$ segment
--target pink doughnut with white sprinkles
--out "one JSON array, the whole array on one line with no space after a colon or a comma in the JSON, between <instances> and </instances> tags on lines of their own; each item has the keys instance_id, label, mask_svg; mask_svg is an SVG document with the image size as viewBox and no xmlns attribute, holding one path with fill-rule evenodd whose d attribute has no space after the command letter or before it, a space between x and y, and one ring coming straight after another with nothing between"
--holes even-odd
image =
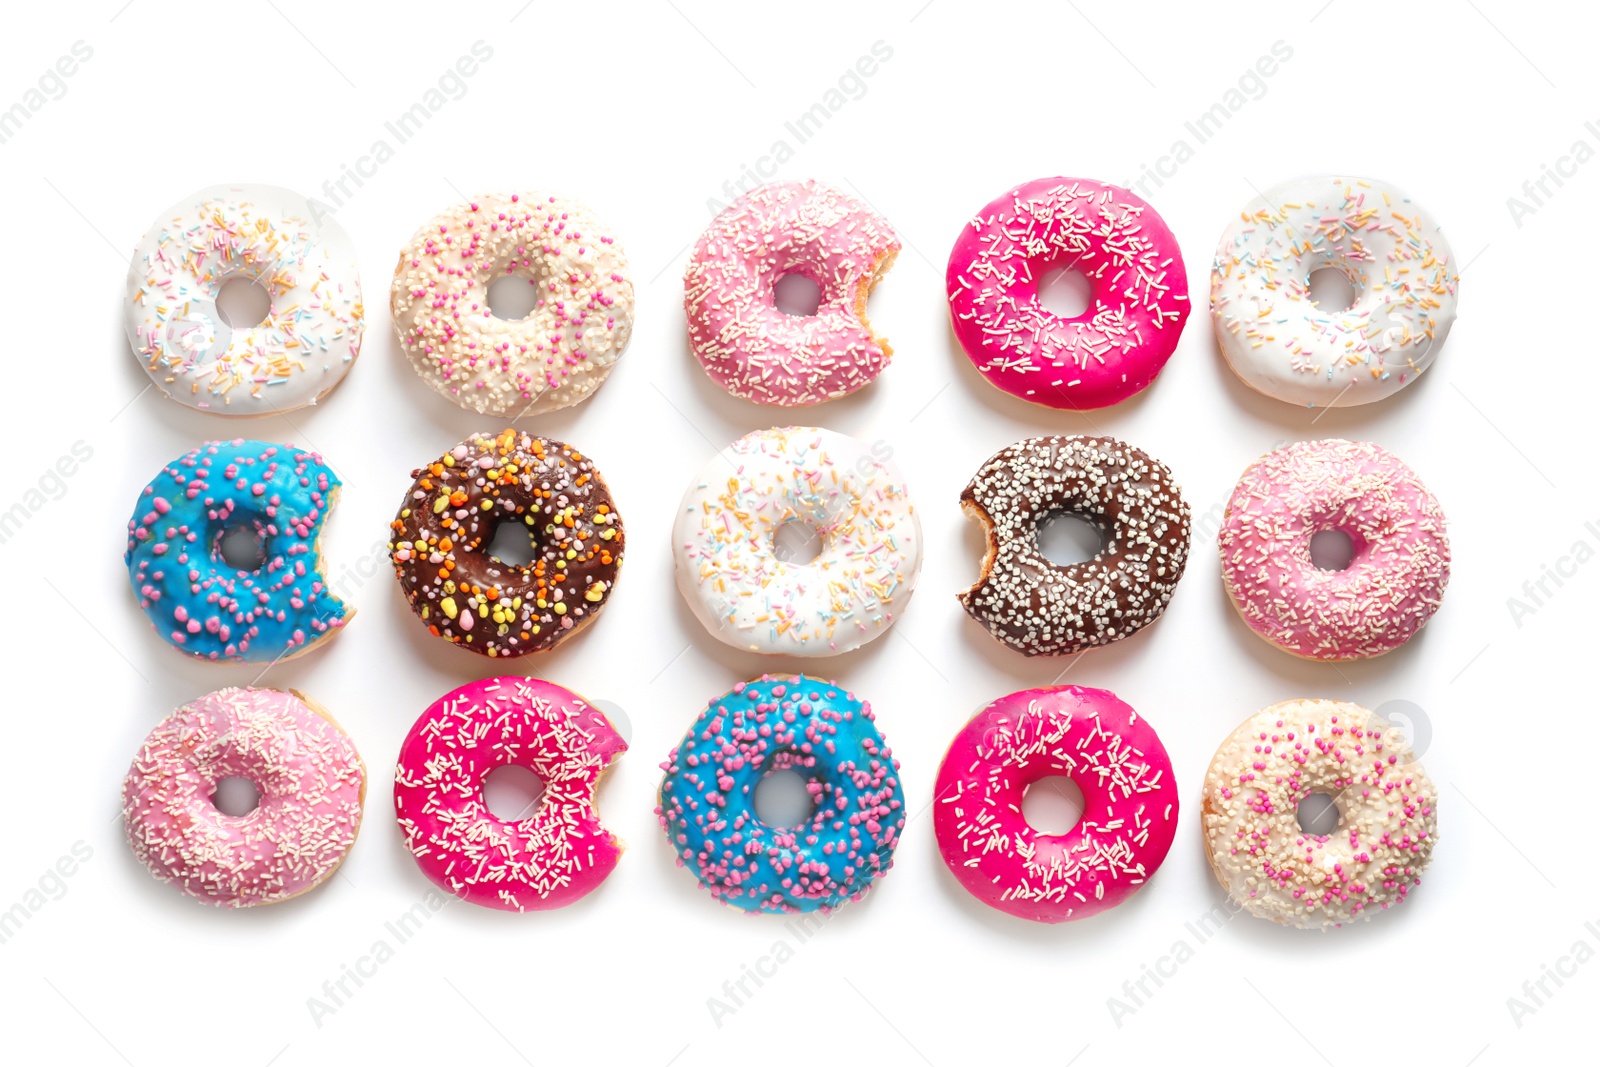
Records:
<instances>
[{"instance_id":1,"label":"pink doughnut with white sprinkles","mask_svg":"<svg viewBox=\"0 0 1600 1067\"><path fill-rule=\"evenodd\" d=\"M597 888L615 868L624 847L600 822L594 795L602 773L628 746L602 711L567 689L532 677L502 676L466 684L438 699L415 723L403 743L396 771L394 798L397 820L419 868L434 884L457 898L485 907L514 911L547 910L569 905ZM487 809L482 786L489 772L508 764L525 767L544 781L545 789L534 810L523 818L501 819Z\"/></svg>"},{"instance_id":2,"label":"pink doughnut with white sprinkles","mask_svg":"<svg viewBox=\"0 0 1600 1067\"><path fill-rule=\"evenodd\" d=\"M891 266L902 245L888 221L855 197L814 180L769 183L746 193L716 216L695 244L685 275L685 306L692 349L711 379L731 394L760 403L788 407L813 405L851 394L873 381L891 359L891 346L872 331L864 315L869 291ZM814 315L797 317L777 308L777 281L790 274L800 274L818 285L820 299Z\"/></svg>"},{"instance_id":3,"label":"pink doughnut with white sprinkles","mask_svg":"<svg viewBox=\"0 0 1600 1067\"><path fill-rule=\"evenodd\" d=\"M1377 445L1333 439L1295 443L1266 455L1248 468L1230 497L1218 539L1224 584L1236 609L1253 632L1284 651L1311 660L1340 661L1380 656L1408 642L1437 611L1449 579L1450 555L1445 516L1436 498L1405 463ZM1310 545L1313 535L1329 530L1343 532L1350 540L1353 558L1343 570L1322 570L1311 560Z\"/></svg>"},{"instance_id":4,"label":"pink doughnut with white sprinkles","mask_svg":"<svg viewBox=\"0 0 1600 1067\"><path fill-rule=\"evenodd\" d=\"M1109 691L1075 685L1023 690L1001 698L979 711L953 739L937 775L933 805L934 827L942 858L964 888L988 906L1031 921L1054 923L1087 918L1123 903L1159 869L1175 838L1180 800L1167 753L1150 723ZM1028 785L1055 774L1069 777L1083 793L1084 809L1079 823L1063 836L1040 833L1028 823L1020 808Z\"/></svg>"},{"instance_id":5,"label":"pink doughnut with white sprinkles","mask_svg":"<svg viewBox=\"0 0 1600 1067\"><path fill-rule=\"evenodd\" d=\"M352 741L326 712L301 694L266 688L227 688L195 699L158 724L143 742L123 783L123 815L127 838L136 855L155 877L201 902L233 908L280 902L312 889L333 875L355 842L362 818L367 773ZM233 817L219 810L213 800L220 781L234 777L247 778L259 792L259 805L247 814Z\"/></svg>"},{"instance_id":6,"label":"pink doughnut with white sprinkles","mask_svg":"<svg viewBox=\"0 0 1600 1067\"><path fill-rule=\"evenodd\" d=\"M1438 836L1438 792L1399 727L1359 705L1331 700L1301 699L1276 703L1246 720L1219 747L1205 777L1203 828L1207 856L1214 874L1233 900L1254 916L1297 928L1323 929L1366 918L1404 901L1430 861ZM1298 806L1315 793L1332 798L1339 815L1333 832L1323 836L1300 828Z\"/></svg>"},{"instance_id":7,"label":"pink doughnut with white sprinkles","mask_svg":"<svg viewBox=\"0 0 1600 1067\"><path fill-rule=\"evenodd\" d=\"M951 251L945 281L955 337L989 384L1024 400L1060 409L1096 409L1123 401L1149 386L1174 352L1190 309L1186 272L1176 239L1152 207L1131 191L1096 180L1054 177L1027 182L994 200L969 220ZM1066 267L1086 277L1092 290L1088 309L1079 316L1064 319L1042 306L1038 285L1047 274Z\"/></svg>"}]
</instances>

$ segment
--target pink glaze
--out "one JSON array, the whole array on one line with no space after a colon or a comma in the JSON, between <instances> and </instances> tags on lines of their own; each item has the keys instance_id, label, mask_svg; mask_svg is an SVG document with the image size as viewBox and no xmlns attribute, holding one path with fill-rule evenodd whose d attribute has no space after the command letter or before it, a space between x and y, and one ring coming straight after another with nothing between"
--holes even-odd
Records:
<instances>
[{"instance_id":1,"label":"pink glaze","mask_svg":"<svg viewBox=\"0 0 1600 1067\"><path fill-rule=\"evenodd\" d=\"M934 798L934 824L941 855L965 889L985 904L1021 918L1050 923L1087 918L1124 902L1160 867L1175 837L1180 802L1168 756L1153 727L1110 691L1074 686L1026 689L1001 698L979 711L955 737L938 772ZM1078 824L1065 835L1048 835L1035 830L1022 815L1022 800L1028 785L1050 775L1068 775L1084 795L1084 812Z\"/></svg>"},{"instance_id":2,"label":"pink glaze","mask_svg":"<svg viewBox=\"0 0 1600 1067\"><path fill-rule=\"evenodd\" d=\"M229 688L205 695L175 711L148 735L133 762L123 786L123 814L127 836L136 855L157 878L202 901L230 908L275 903L309 890L333 874L354 843L361 822L366 770L349 736L296 693L264 688ZM257 808L242 817L223 814L212 801L220 780L230 777L249 778L261 796Z\"/></svg>"},{"instance_id":3,"label":"pink glaze","mask_svg":"<svg viewBox=\"0 0 1600 1067\"><path fill-rule=\"evenodd\" d=\"M502 676L469 683L441 697L416 721L401 747L394 790L397 820L420 869L437 886L468 902L505 911L549 910L571 904L596 888L614 869L622 852L621 842L601 825L594 794L602 771L628 746L603 713L569 690L534 678ZM529 769L542 779L546 788L534 812L511 822L494 816L485 805L481 788L490 771L511 764Z\"/></svg>"},{"instance_id":4,"label":"pink glaze","mask_svg":"<svg viewBox=\"0 0 1600 1067\"><path fill-rule=\"evenodd\" d=\"M1391 651L1408 641L1437 610L1449 578L1450 556L1445 517L1436 498L1403 462L1377 445L1335 439L1291 444L1258 460L1245 473L1232 494L1218 538L1224 583L1238 611L1253 631L1276 646L1304 658L1332 661L1374 657ZM1353 558L1344 570L1321 570L1311 561L1310 542L1314 533L1338 530L1350 537Z\"/></svg>"},{"instance_id":5,"label":"pink glaze","mask_svg":"<svg viewBox=\"0 0 1600 1067\"><path fill-rule=\"evenodd\" d=\"M685 303L691 346L709 376L730 393L755 402L788 407L816 404L852 393L871 382L890 361L892 350L867 325L863 312L870 289L892 263L902 244L887 221L856 198L814 180L769 183L741 196L714 218L696 243L685 274ZM775 306L777 280L792 273L808 277L820 288L820 302L813 316L792 316Z\"/></svg>"},{"instance_id":6,"label":"pink glaze","mask_svg":"<svg viewBox=\"0 0 1600 1067\"><path fill-rule=\"evenodd\" d=\"M990 384L1022 399L1056 408L1083 410L1119 403L1149 386L1172 355L1190 310L1186 274L1177 241L1155 210L1131 191L1094 180L1053 177L1030 181L991 202L969 221L953 247L947 267L947 288L953 329L961 347ZM1091 303L1083 315L1067 320L1045 309L1037 297L1040 278L1057 268L1070 268L1089 279Z\"/></svg>"}]
</instances>

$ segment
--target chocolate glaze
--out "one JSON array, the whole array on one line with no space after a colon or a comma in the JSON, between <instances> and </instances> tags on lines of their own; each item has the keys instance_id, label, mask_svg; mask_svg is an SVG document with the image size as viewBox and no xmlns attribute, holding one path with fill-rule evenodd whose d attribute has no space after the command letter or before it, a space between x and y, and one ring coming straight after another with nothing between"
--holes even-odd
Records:
<instances>
[{"instance_id":1,"label":"chocolate glaze","mask_svg":"<svg viewBox=\"0 0 1600 1067\"><path fill-rule=\"evenodd\" d=\"M958 597L967 612L1001 642L1028 656L1069 654L1124 638L1160 617L1183 573L1189 549L1190 511L1167 467L1139 449L1110 437L1048 436L1022 440L994 454L978 471L961 495L962 507L986 526L988 545L979 582ZM1099 526L1105 542L1100 553L1088 561L1064 567L1051 563L1038 548L1040 522L1060 512L1080 515Z\"/></svg>"},{"instance_id":2,"label":"chocolate glaze","mask_svg":"<svg viewBox=\"0 0 1600 1067\"><path fill-rule=\"evenodd\" d=\"M622 523L606 484L588 458L561 442L507 429L495 436L475 435L414 474L415 480L391 526L390 555L410 607L433 633L470 650L496 658L549 650L593 619L605 604L619 574L625 541ZM537 554L526 567L505 563L487 554L497 528L505 520L525 523Z\"/></svg>"}]
</instances>

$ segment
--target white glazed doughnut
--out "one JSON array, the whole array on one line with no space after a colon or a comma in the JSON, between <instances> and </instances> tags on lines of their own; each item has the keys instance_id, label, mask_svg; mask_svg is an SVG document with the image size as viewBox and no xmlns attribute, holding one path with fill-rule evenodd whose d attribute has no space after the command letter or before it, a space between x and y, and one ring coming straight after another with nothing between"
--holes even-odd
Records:
<instances>
[{"instance_id":1,"label":"white glazed doughnut","mask_svg":"<svg viewBox=\"0 0 1600 1067\"><path fill-rule=\"evenodd\" d=\"M760 653L815 657L850 651L883 634L904 609L912 593L923 556L920 523L899 472L888 460L892 450L882 442L870 446L832 430L789 426L753 432L735 441L701 469L685 494L674 529L677 583L691 610L712 635L732 647ZM774 554L774 535L779 527L795 520L814 527L822 542L821 553L810 563L788 562Z\"/></svg>"},{"instance_id":2,"label":"white glazed doughnut","mask_svg":"<svg viewBox=\"0 0 1600 1067\"><path fill-rule=\"evenodd\" d=\"M390 297L394 328L416 371L431 387L467 411L513 418L556 410L579 403L600 387L627 345L633 326L634 291L625 255L606 226L577 201L550 196L513 194L484 196L453 207L422 226L399 254ZM502 276L519 276L540 289L537 307L521 321L498 318L491 313L487 296L488 285Z\"/></svg>"},{"instance_id":3,"label":"white glazed doughnut","mask_svg":"<svg viewBox=\"0 0 1600 1067\"><path fill-rule=\"evenodd\" d=\"M295 410L318 402L338 385L359 355L365 317L353 243L336 222L293 191L264 185L231 185L203 188L162 213L137 246L127 275L124 326L130 345L158 390L191 408L228 416L264 415ZM224 283L234 278L249 278L268 292L268 318L252 328L232 328L223 321L215 301Z\"/></svg>"},{"instance_id":4,"label":"white glazed doughnut","mask_svg":"<svg viewBox=\"0 0 1600 1067\"><path fill-rule=\"evenodd\" d=\"M1420 206L1389 184L1377 180L1328 176L1285 182L1254 198L1225 230L1212 268L1211 309L1218 343L1231 368L1245 384L1267 396L1306 407L1350 407L1384 399L1412 382L1428 368L1445 340L1457 312L1458 268L1442 230ZM1308 296L1309 275L1322 268L1337 269L1351 281L1356 298L1349 309L1318 308Z\"/></svg>"}]
</instances>

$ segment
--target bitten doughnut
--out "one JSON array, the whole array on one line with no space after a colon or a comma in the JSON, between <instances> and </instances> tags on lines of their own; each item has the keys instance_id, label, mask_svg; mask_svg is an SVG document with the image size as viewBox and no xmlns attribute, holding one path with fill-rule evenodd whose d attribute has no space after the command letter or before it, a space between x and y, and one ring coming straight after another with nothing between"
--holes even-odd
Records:
<instances>
[{"instance_id":1,"label":"bitten doughnut","mask_svg":"<svg viewBox=\"0 0 1600 1067\"><path fill-rule=\"evenodd\" d=\"M1458 268L1444 234L1428 213L1395 187L1376 180L1331 176L1288 181L1254 197L1224 231L1211 274L1211 311L1219 347L1234 373L1249 387L1267 396L1306 407L1347 407L1379 401L1411 383L1429 367L1450 331L1457 310ZM1323 268L1339 270L1352 284L1356 298L1349 308L1321 308L1312 302L1308 290L1311 273Z\"/></svg>"},{"instance_id":2,"label":"bitten doughnut","mask_svg":"<svg viewBox=\"0 0 1600 1067\"><path fill-rule=\"evenodd\" d=\"M1185 569L1189 547L1190 511L1168 467L1139 449L1110 437L1052 436L1022 440L994 454L976 473L961 495L962 508L984 526L987 545L979 581L957 597L968 613L1002 643L1028 656L1069 654L1122 639L1155 621L1164 611ZM1088 561L1067 566L1054 565L1038 548L1039 524L1061 512L1082 516L1098 527L1104 540L1101 551Z\"/></svg>"},{"instance_id":3,"label":"bitten doughnut","mask_svg":"<svg viewBox=\"0 0 1600 1067\"><path fill-rule=\"evenodd\" d=\"M1301 698L1272 705L1245 721L1221 744L1206 774L1202 831L1212 871L1235 902L1255 916L1298 928L1322 929L1363 918L1404 901L1428 864L1437 838L1438 791L1411 751L1402 730L1357 704ZM1340 817L1335 831L1323 837L1300 829L1298 804L1317 792L1333 797Z\"/></svg>"},{"instance_id":4,"label":"bitten doughnut","mask_svg":"<svg viewBox=\"0 0 1600 1067\"><path fill-rule=\"evenodd\" d=\"M319 402L343 380L359 355L364 327L364 311L355 248L340 225L297 193L263 184L207 187L183 199L161 214L136 247L127 275L124 326L129 343L157 390L190 408L226 416L255 416L291 411ZM229 327L215 303L226 281L248 279L269 294L269 310L263 322L247 327Z\"/></svg>"},{"instance_id":5,"label":"bitten doughnut","mask_svg":"<svg viewBox=\"0 0 1600 1067\"><path fill-rule=\"evenodd\" d=\"M342 483L318 454L288 445L236 439L206 443L170 463L142 490L129 523L125 559L131 585L156 632L176 649L201 660L267 664L301 655L335 635L356 613L328 589L318 543ZM263 563L252 571L229 566L221 552L223 536L239 528L255 531Z\"/></svg>"},{"instance_id":6,"label":"bitten doughnut","mask_svg":"<svg viewBox=\"0 0 1600 1067\"><path fill-rule=\"evenodd\" d=\"M1252 631L1280 649L1313 660L1340 661L1380 656L1408 642L1437 611L1450 576L1450 552L1444 515L1436 498L1403 462L1375 444L1326 440L1295 443L1266 455L1248 468L1230 497L1218 538L1224 584L1236 609ZM1322 570L1311 561L1310 542L1316 532L1339 530L1351 540L1352 558L1344 570Z\"/></svg>"},{"instance_id":7,"label":"bitten doughnut","mask_svg":"<svg viewBox=\"0 0 1600 1067\"><path fill-rule=\"evenodd\" d=\"M1186 272L1177 241L1155 210L1131 191L1096 180L1055 177L1032 180L998 197L969 220L951 251L945 280L952 325L959 344L987 382L1015 397L1059 409L1091 410L1124 401L1151 384L1175 350L1190 309ZM1090 307L1080 316L1064 319L1045 308L1038 298L1040 279L1058 268L1070 268L1087 278L1091 288Z\"/></svg>"},{"instance_id":8,"label":"bitten doughnut","mask_svg":"<svg viewBox=\"0 0 1600 1067\"><path fill-rule=\"evenodd\" d=\"M624 847L601 823L594 798L601 775L628 746L601 710L562 687L530 677L496 677L466 684L438 699L415 723L401 746L394 788L396 816L407 846L426 877L451 895L480 906L511 911L547 910L569 905L597 888L615 868ZM508 821L491 813L483 800L483 784L490 772L508 764L524 767L538 776L546 786L533 813Z\"/></svg>"},{"instance_id":9,"label":"bitten doughnut","mask_svg":"<svg viewBox=\"0 0 1600 1067\"><path fill-rule=\"evenodd\" d=\"M122 807L127 838L139 860L160 880L205 903L234 908L281 902L310 890L333 876L353 845L361 824L366 783L365 767L352 741L325 711L298 692L261 688L227 688L193 700L157 725L142 744L124 781ZM217 809L213 799L221 780L236 777L248 779L259 793L259 805L246 815L230 816Z\"/></svg>"},{"instance_id":10,"label":"bitten doughnut","mask_svg":"<svg viewBox=\"0 0 1600 1067\"><path fill-rule=\"evenodd\" d=\"M593 621L605 605L620 573L625 540L622 521L608 488L591 459L563 443L506 428L496 436L476 434L413 474L415 480L392 523L388 552L409 605L432 634L493 659L549 650ZM488 553L497 529L505 521L525 526L536 555L526 566L502 562Z\"/></svg>"},{"instance_id":11,"label":"bitten doughnut","mask_svg":"<svg viewBox=\"0 0 1600 1067\"><path fill-rule=\"evenodd\" d=\"M692 350L711 379L731 394L760 403L789 407L816 404L851 394L874 380L892 358L891 346L873 332L864 315L868 294L895 260L902 244L888 222L858 199L822 183L810 180L768 183L741 196L714 218L694 246L685 275L685 307ZM774 301L777 280L791 274L803 275L819 286L820 300L813 316L793 316L779 309Z\"/></svg>"},{"instance_id":12,"label":"bitten doughnut","mask_svg":"<svg viewBox=\"0 0 1600 1067\"><path fill-rule=\"evenodd\" d=\"M1074 685L1023 690L1001 698L979 711L953 739L938 772L933 803L934 827L942 858L964 888L983 903L1021 918L1049 924L1086 918L1123 903L1157 871L1169 851L1178 825L1179 801L1170 760L1156 732L1145 719L1109 691ZM1084 807L1079 823L1064 835L1043 834L1032 827L1021 812L1027 786L1051 775L1068 775L1083 793Z\"/></svg>"},{"instance_id":13,"label":"bitten doughnut","mask_svg":"<svg viewBox=\"0 0 1600 1067\"><path fill-rule=\"evenodd\" d=\"M896 761L876 725L869 706L834 683L797 675L769 676L741 684L709 704L665 763L657 813L678 859L716 899L746 912L788 913L825 912L862 897L888 871L905 822L905 802ZM768 774L788 768L806 777L815 810L805 822L793 828L767 826L753 810L754 789Z\"/></svg>"},{"instance_id":14,"label":"bitten doughnut","mask_svg":"<svg viewBox=\"0 0 1600 1067\"><path fill-rule=\"evenodd\" d=\"M423 225L400 253L390 293L391 312L397 336L419 375L435 390L466 410L506 418L543 413L578 404L601 386L628 344L633 327L634 289L626 257L610 230L581 203L562 197L497 193L455 206ZM499 277L520 277L538 289L538 304L527 317L515 321L494 316L489 308L488 285Z\"/></svg>"},{"instance_id":15,"label":"bitten doughnut","mask_svg":"<svg viewBox=\"0 0 1600 1067\"><path fill-rule=\"evenodd\" d=\"M677 584L692 611L711 634L732 647L768 654L824 656L850 651L883 634L902 613L913 592L923 556L920 523L899 472L889 460L893 450L881 443L869 446L834 431L804 426L755 431L737 440L703 467L685 493L674 529ZM809 563L786 561L774 554L774 533L789 521L811 525L822 541L821 553Z\"/></svg>"}]
</instances>

